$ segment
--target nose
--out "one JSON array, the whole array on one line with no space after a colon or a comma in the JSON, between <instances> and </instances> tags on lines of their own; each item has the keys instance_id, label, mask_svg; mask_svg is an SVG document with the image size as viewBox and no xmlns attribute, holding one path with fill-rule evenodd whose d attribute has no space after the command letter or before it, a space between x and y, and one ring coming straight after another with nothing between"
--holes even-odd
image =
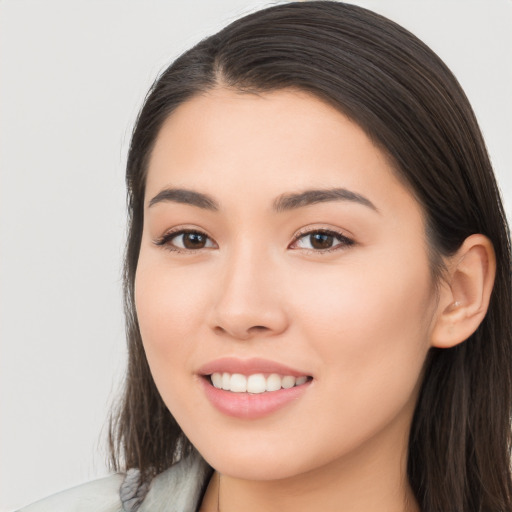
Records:
<instances>
[{"instance_id":1,"label":"nose","mask_svg":"<svg viewBox=\"0 0 512 512\"><path fill-rule=\"evenodd\" d=\"M288 328L288 318L281 288L279 270L276 265L272 263L270 258L265 258L261 254L246 247L244 250L226 260L219 280L219 285L212 309L211 314L210 324L216 334L230 337L239 340L247 340L256 337L267 337L283 333Z\"/></svg>"}]
</instances>

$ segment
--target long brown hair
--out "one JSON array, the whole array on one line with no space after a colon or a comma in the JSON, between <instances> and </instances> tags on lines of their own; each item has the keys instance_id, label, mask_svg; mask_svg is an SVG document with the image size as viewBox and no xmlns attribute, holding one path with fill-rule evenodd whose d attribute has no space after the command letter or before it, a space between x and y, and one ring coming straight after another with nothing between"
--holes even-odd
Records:
<instances>
[{"instance_id":1,"label":"long brown hair","mask_svg":"<svg viewBox=\"0 0 512 512\"><path fill-rule=\"evenodd\" d=\"M493 242L497 260L497 274L488 314L476 332L465 342L451 349L431 349L426 361L424 379L411 427L408 461L408 478L422 511L512 511L510 463L512 385L512 329L511 324L512 294L510 240L507 224L486 148L473 112L460 85L441 60L422 42L394 22L360 7L337 2L319 1L290 3L269 8L240 19L183 54L157 79L146 99L134 129L127 163L129 226L124 275L129 360L124 393L118 409L111 417L110 441L113 469L139 468L146 479L167 468L192 449L190 444L163 402L154 383L144 353L133 300L134 284L143 225L143 206L148 159L163 122L178 105L207 90L221 86L249 92L262 92L290 88L306 91L334 106L362 127L370 137L394 162L397 173L419 201L425 213L433 273L438 280L442 256L453 254L470 234L483 233Z\"/></svg>"}]
</instances>

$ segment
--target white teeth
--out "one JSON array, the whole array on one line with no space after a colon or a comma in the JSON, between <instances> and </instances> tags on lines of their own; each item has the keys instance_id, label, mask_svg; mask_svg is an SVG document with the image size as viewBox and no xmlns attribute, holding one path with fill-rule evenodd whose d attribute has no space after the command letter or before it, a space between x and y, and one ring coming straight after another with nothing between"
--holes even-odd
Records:
<instances>
[{"instance_id":1,"label":"white teeth","mask_svg":"<svg viewBox=\"0 0 512 512\"><path fill-rule=\"evenodd\" d=\"M222 388L223 377L221 373L215 373L211 375L212 384L217 388Z\"/></svg>"},{"instance_id":2,"label":"white teeth","mask_svg":"<svg viewBox=\"0 0 512 512\"><path fill-rule=\"evenodd\" d=\"M307 376L296 377L290 376L283 376L276 374L271 374L267 377L260 373L247 376L240 374L232 374L225 372L224 373L216 372L211 375L211 381L214 387L228 391L240 393L247 392L253 394L257 394L265 392L277 391L282 388L287 389L304 384L309 380Z\"/></svg>"},{"instance_id":3,"label":"white teeth","mask_svg":"<svg viewBox=\"0 0 512 512\"><path fill-rule=\"evenodd\" d=\"M247 391L250 393L262 393L266 391L266 380L264 374L253 374L248 377L247 382Z\"/></svg>"},{"instance_id":4,"label":"white teeth","mask_svg":"<svg viewBox=\"0 0 512 512\"><path fill-rule=\"evenodd\" d=\"M307 380L307 376L297 377L295 385L299 386L300 385L304 384Z\"/></svg>"},{"instance_id":5,"label":"white teeth","mask_svg":"<svg viewBox=\"0 0 512 512\"><path fill-rule=\"evenodd\" d=\"M230 380L230 390L234 392L246 392L247 390L247 379L244 375L240 374L232 374Z\"/></svg>"},{"instance_id":6,"label":"white teeth","mask_svg":"<svg viewBox=\"0 0 512 512\"><path fill-rule=\"evenodd\" d=\"M284 389L288 389L294 386L296 381L296 378L292 376L286 376L282 378L282 381L281 385Z\"/></svg>"},{"instance_id":7,"label":"white teeth","mask_svg":"<svg viewBox=\"0 0 512 512\"><path fill-rule=\"evenodd\" d=\"M281 377L277 374L271 374L268 378L267 376L266 385L266 391L276 391L280 389L281 389Z\"/></svg>"},{"instance_id":8,"label":"white teeth","mask_svg":"<svg viewBox=\"0 0 512 512\"><path fill-rule=\"evenodd\" d=\"M222 376L222 389L226 390L230 390L230 379L231 375L227 373L223 373Z\"/></svg>"}]
</instances>

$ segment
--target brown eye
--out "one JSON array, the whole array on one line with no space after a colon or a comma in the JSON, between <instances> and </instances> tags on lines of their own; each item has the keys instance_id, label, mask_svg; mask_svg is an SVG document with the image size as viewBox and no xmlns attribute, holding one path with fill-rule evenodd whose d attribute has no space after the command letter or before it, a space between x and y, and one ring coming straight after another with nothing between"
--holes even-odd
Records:
<instances>
[{"instance_id":1,"label":"brown eye","mask_svg":"<svg viewBox=\"0 0 512 512\"><path fill-rule=\"evenodd\" d=\"M310 245L315 249L327 249L332 247L334 240L334 236L329 234L323 233L315 233L310 235L309 234L310 240Z\"/></svg>"},{"instance_id":2,"label":"brown eye","mask_svg":"<svg viewBox=\"0 0 512 512\"><path fill-rule=\"evenodd\" d=\"M182 241L184 248L189 249L200 249L206 247L207 237L201 233L191 232L182 234Z\"/></svg>"},{"instance_id":3,"label":"brown eye","mask_svg":"<svg viewBox=\"0 0 512 512\"><path fill-rule=\"evenodd\" d=\"M202 232L190 230L183 230L176 232L167 234L160 239L155 241L156 245L162 246L173 251L192 251L204 249L215 248L216 246L212 239Z\"/></svg>"},{"instance_id":4,"label":"brown eye","mask_svg":"<svg viewBox=\"0 0 512 512\"><path fill-rule=\"evenodd\" d=\"M353 245L354 241L339 233L332 231L318 230L316 231L311 231L298 236L292 246L293 249L302 249L311 250L319 252L327 252L331 250L341 249Z\"/></svg>"}]
</instances>

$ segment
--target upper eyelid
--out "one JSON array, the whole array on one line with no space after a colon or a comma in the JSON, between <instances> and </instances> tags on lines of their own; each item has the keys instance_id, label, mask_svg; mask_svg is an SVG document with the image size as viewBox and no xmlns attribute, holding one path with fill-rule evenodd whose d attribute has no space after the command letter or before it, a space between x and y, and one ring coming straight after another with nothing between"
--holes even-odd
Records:
<instances>
[{"instance_id":1,"label":"upper eyelid","mask_svg":"<svg viewBox=\"0 0 512 512\"><path fill-rule=\"evenodd\" d=\"M300 230L296 232L293 236L293 242L304 236L319 232L328 234L337 235L341 237L346 239L353 240L353 236L349 233L344 230L338 228L326 227L308 227Z\"/></svg>"},{"instance_id":2,"label":"upper eyelid","mask_svg":"<svg viewBox=\"0 0 512 512\"><path fill-rule=\"evenodd\" d=\"M205 230L201 228L189 226L177 226L167 230L161 235L157 237L157 240L162 240L160 239L171 237L169 236L174 236L185 233L198 233L206 236L212 240L214 240L212 236Z\"/></svg>"}]
</instances>

